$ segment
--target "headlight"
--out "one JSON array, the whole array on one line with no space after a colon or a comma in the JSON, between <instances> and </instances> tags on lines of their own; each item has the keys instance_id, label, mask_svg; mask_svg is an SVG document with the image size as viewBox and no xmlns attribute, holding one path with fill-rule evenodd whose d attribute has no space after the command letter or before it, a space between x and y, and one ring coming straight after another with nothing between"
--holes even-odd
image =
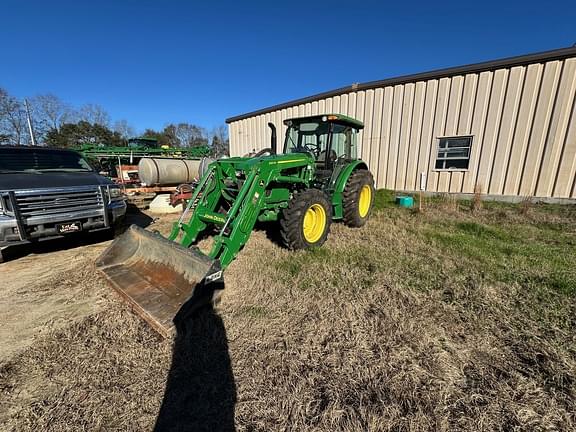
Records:
<instances>
[{"instance_id":1,"label":"headlight","mask_svg":"<svg viewBox=\"0 0 576 432\"><path fill-rule=\"evenodd\" d=\"M2 196L0 194L0 214L3 214L5 209L4 204L4 200Z\"/></svg>"},{"instance_id":2,"label":"headlight","mask_svg":"<svg viewBox=\"0 0 576 432\"><path fill-rule=\"evenodd\" d=\"M123 193L120 187L116 187L112 186L108 188L109 192L109 195L110 199L116 199L123 198Z\"/></svg>"}]
</instances>

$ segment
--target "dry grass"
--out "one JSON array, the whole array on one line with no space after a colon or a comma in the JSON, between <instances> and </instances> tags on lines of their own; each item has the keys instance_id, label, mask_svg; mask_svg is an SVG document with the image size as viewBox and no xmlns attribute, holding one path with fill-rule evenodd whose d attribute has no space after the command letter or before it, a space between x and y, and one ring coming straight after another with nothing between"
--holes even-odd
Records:
<instances>
[{"instance_id":1,"label":"dry grass","mask_svg":"<svg viewBox=\"0 0 576 432\"><path fill-rule=\"evenodd\" d=\"M354 230L335 223L326 247L311 251L288 252L269 240L264 231L256 231L245 249L227 271L225 295L217 311L206 310L185 324L175 342L163 341L121 305L103 284L100 291L105 311L43 337L19 357L3 365L0 374L0 408L5 407L4 430L149 430L158 421L157 430L236 430L243 431L295 430L311 431L562 430L576 429L576 376L575 309L576 215L574 209L538 205L526 216L515 207L486 202L483 212L474 214L452 203L430 202L424 214L390 207L390 194L380 193L376 200L379 209L364 229Z\"/></svg>"},{"instance_id":2,"label":"dry grass","mask_svg":"<svg viewBox=\"0 0 576 432\"><path fill-rule=\"evenodd\" d=\"M435 199L435 201L440 208L447 211L452 213L460 211L460 203L454 194L447 193L443 193L438 195Z\"/></svg>"},{"instance_id":3,"label":"dry grass","mask_svg":"<svg viewBox=\"0 0 576 432\"><path fill-rule=\"evenodd\" d=\"M533 203L533 197L531 196L526 196L524 197L523 197L519 205L519 211L521 215L527 216L530 212L534 204Z\"/></svg>"},{"instance_id":4,"label":"dry grass","mask_svg":"<svg viewBox=\"0 0 576 432\"><path fill-rule=\"evenodd\" d=\"M478 184L476 184L474 188L474 193L473 198L471 202L471 210L474 214L482 210L482 185Z\"/></svg>"}]
</instances>

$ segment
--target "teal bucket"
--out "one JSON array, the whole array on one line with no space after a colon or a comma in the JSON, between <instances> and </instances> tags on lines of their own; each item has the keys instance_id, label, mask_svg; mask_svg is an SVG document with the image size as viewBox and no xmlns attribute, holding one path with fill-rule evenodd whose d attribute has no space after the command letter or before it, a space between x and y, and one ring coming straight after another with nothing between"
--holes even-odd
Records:
<instances>
[{"instance_id":1,"label":"teal bucket","mask_svg":"<svg viewBox=\"0 0 576 432\"><path fill-rule=\"evenodd\" d=\"M400 206L401 207L408 208L412 208L414 204L414 200L413 197L409 196L396 196L396 204Z\"/></svg>"}]
</instances>

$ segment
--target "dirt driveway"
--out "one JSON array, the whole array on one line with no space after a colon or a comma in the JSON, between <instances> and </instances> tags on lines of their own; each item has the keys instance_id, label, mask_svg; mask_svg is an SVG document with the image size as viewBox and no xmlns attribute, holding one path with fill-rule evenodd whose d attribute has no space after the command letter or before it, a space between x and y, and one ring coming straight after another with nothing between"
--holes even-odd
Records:
<instances>
[{"instance_id":1,"label":"dirt driveway","mask_svg":"<svg viewBox=\"0 0 576 432\"><path fill-rule=\"evenodd\" d=\"M60 328L99 310L100 306L99 291L102 282L94 273L92 262L109 242L92 242L98 239L93 236L84 243L65 241L64 244L51 246L52 250L41 248L42 253L33 253L39 249L28 248L32 254L1 264L0 295L0 346L4 347L0 353L0 361L5 361L16 355L31 344L35 338L46 332ZM57 250L66 245L71 245L71 249Z\"/></svg>"},{"instance_id":2,"label":"dirt driveway","mask_svg":"<svg viewBox=\"0 0 576 432\"><path fill-rule=\"evenodd\" d=\"M67 326L101 310L103 301L102 294L110 289L103 279L95 272L94 261L111 242L111 234L104 232L97 232L79 237L73 237L31 245L18 246L7 249L8 261L0 265L0 347L0 362L7 361L31 345L34 339L46 333ZM147 226L155 218L142 213L129 215L127 222ZM175 216L168 216L162 220L157 217L155 223L160 230L171 223Z\"/></svg>"}]
</instances>

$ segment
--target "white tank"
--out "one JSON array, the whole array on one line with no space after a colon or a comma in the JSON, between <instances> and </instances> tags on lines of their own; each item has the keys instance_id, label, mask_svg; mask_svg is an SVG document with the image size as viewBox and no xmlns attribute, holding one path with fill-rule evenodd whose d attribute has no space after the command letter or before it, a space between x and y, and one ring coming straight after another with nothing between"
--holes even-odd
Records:
<instances>
[{"instance_id":1,"label":"white tank","mask_svg":"<svg viewBox=\"0 0 576 432\"><path fill-rule=\"evenodd\" d=\"M142 158L138 165L138 173L141 182L147 185L175 185L192 182L200 177L199 171L202 159L194 160L162 158Z\"/></svg>"}]
</instances>

